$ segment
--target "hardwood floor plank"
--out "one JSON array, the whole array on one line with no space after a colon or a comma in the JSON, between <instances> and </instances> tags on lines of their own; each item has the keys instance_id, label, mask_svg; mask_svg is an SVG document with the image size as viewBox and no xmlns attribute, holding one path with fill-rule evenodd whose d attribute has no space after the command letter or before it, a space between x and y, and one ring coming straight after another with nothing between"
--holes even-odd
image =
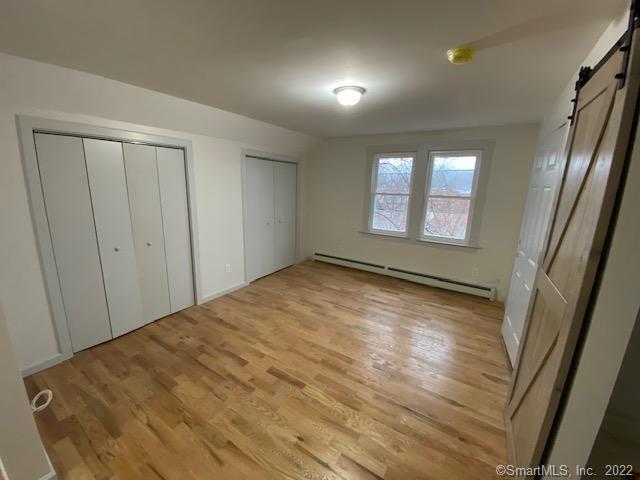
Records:
<instances>
[{"instance_id":1,"label":"hardwood floor plank","mask_svg":"<svg viewBox=\"0 0 640 480\"><path fill-rule=\"evenodd\" d=\"M414 284L405 281L321 263L305 262L254 282L246 288L156 321L124 336L76 354L72 359L25 379L30 395L45 387L54 390L53 404L35 418L60 479L75 478L108 479L336 479L495 478L495 464L507 462L502 414L509 373L500 341L502 306L478 298Z\"/></svg>"}]
</instances>

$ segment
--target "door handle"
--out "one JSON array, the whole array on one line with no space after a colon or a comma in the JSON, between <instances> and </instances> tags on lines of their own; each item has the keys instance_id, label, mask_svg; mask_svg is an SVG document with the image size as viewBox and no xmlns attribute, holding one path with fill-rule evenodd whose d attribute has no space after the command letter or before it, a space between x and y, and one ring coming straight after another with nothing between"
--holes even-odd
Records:
<instances>
[{"instance_id":1,"label":"door handle","mask_svg":"<svg viewBox=\"0 0 640 480\"><path fill-rule=\"evenodd\" d=\"M152 246L152 242L148 241L150 242L146 242L147 247L148 246Z\"/></svg>"},{"instance_id":2,"label":"door handle","mask_svg":"<svg viewBox=\"0 0 640 480\"><path fill-rule=\"evenodd\" d=\"M120 247L117 247L117 245L114 249L115 252L119 252L120 251Z\"/></svg>"}]
</instances>

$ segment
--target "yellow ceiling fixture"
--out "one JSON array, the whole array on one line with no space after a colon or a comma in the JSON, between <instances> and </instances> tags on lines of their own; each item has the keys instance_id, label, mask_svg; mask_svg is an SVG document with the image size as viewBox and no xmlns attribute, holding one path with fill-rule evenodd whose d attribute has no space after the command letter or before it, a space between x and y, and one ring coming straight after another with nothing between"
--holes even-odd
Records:
<instances>
[{"instance_id":1,"label":"yellow ceiling fixture","mask_svg":"<svg viewBox=\"0 0 640 480\"><path fill-rule=\"evenodd\" d=\"M455 64L465 64L470 62L473 58L475 53L473 49L468 47L462 47L458 48L454 48L447 50L447 57L450 63Z\"/></svg>"}]
</instances>

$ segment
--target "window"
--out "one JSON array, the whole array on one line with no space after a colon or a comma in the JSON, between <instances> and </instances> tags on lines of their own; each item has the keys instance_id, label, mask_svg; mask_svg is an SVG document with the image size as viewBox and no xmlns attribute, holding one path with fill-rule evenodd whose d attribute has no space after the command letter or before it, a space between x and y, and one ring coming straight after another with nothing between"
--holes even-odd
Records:
<instances>
[{"instance_id":1,"label":"window","mask_svg":"<svg viewBox=\"0 0 640 480\"><path fill-rule=\"evenodd\" d=\"M477 188L481 157L481 151L431 151L428 157L426 191L421 237L427 239L441 240L456 243L468 244L470 233L470 227Z\"/></svg>"},{"instance_id":2,"label":"window","mask_svg":"<svg viewBox=\"0 0 640 480\"><path fill-rule=\"evenodd\" d=\"M407 233L407 226L411 192L414 160L415 154L400 153L398 154L381 154L374 157L372 177L372 191L369 230L376 232L384 232L397 235L403 235Z\"/></svg>"},{"instance_id":3,"label":"window","mask_svg":"<svg viewBox=\"0 0 640 480\"><path fill-rule=\"evenodd\" d=\"M465 247L478 248L481 218L484 207L488 177L492 154L495 144L493 140L463 141L369 147L367 164L369 183L365 193L364 209L362 219L363 233L396 237L396 241L414 241L443 243Z\"/></svg>"}]
</instances>

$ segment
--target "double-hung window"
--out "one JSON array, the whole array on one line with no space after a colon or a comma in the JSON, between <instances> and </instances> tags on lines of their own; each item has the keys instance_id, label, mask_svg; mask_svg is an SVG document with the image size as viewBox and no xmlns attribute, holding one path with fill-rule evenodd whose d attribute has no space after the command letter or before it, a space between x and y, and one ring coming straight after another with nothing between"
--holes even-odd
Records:
<instances>
[{"instance_id":1,"label":"double-hung window","mask_svg":"<svg viewBox=\"0 0 640 480\"><path fill-rule=\"evenodd\" d=\"M415 155L411 153L402 153L398 154L375 154L372 174L370 215L369 222L369 231L404 236L407 232Z\"/></svg>"},{"instance_id":2,"label":"double-hung window","mask_svg":"<svg viewBox=\"0 0 640 480\"><path fill-rule=\"evenodd\" d=\"M430 151L428 159L426 189L421 237L438 241L467 244L469 240L473 212L477 189L481 158L481 151Z\"/></svg>"},{"instance_id":3,"label":"double-hung window","mask_svg":"<svg viewBox=\"0 0 640 480\"><path fill-rule=\"evenodd\" d=\"M465 246L477 247L479 228L479 218L474 218L474 211L478 217L482 209L486 179L493 145L487 141L479 142L466 142L463 148L453 144L450 149L440 145L434 148L427 144L413 145L417 149L398 153L382 153L372 152L371 181L367 197L368 206L366 232L376 234L388 235L429 242L446 243Z\"/></svg>"}]
</instances>

